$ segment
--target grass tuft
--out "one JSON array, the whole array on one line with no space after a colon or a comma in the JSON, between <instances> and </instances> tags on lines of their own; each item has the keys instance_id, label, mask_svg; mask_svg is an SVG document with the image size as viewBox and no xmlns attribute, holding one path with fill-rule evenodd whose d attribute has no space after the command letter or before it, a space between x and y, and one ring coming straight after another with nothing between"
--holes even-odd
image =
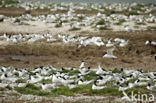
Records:
<instances>
[{"instance_id":1,"label":"grass tuft","mask_svg":"<svg viewBox=\"0 0 156 103\"><path fill-rule=\"evenodd\" d=\"M50 79L43 79L39 82L43 83L48 84L52 83L52 80Z\"/></svg>"},{"instance_id":2,"label":"grass tuft","mask_svg":"<svg viewBox=\"0 0 156 103\"><path fill-rule=\"evenodd\" d=\"M79 70L74 70L69 73L70 76L75 75L79 73Z\"/></svg>"},{"instance_id":3,"label":"grass tuft","mask_svg":"<svg viewBox=\"0 0 156 103\"><path fill-rule=\"evenodd\" d=\"M22 79L18 79L14 82L19 83L26 83L26 80Z\"/></svg>"},{"instance_id":4,"label":"grass tuft","mask_svg":"<svg viewBox=\"0 0 156 103\"><path fill-rule=\"evenodd\" d=\"M80 28L73 28L69 29L69 31L76 31L82 29Z\"/></svg>"},{"instance_id":5,"label":"grass tuft","mask_svg":"<svg viewBox=\"0 0 156 103\"><path fill-rule=\"evenodd\" d=\"M121 73L121 70L117 69L116 67L113 71L112 69L112 73Z\"/></svg>"},{"instance_id":6,"label":"grass tuft","mask_svg":"<svg viewBox=\"0 0 156 103\"><path fill-rule=\"evenodd\" d=\"M5 91L5 88L0 87L0 91Z\"/></svg>"},{"instance_id":7,"label":"grass tuft","mask_svg":"<svg viewBox=\"0 0 156 103\"><path fill-rule=\"evenodd\" d=\"M19 77L19 73L17 72L15 72L14 75L17 75L15 76Z\"/></svg>"},{"instance_id":8,"label":"grass tuft","mask_svg":"<svg viewBox=\"0 0 156 103\"><path fill-rule=\"evenodd\" d=\"M106 23L104 19L99 20L96 24L97 25L105 25Z\"/></svg>"},{"instance_id":9,"label":"grass tuft","mask_svg":"<svg viewBox=\"0 0 156 103\"><path fill-rule=\"evenodd\" d=\"M27 88L34 90L40 90L41 88L34 85L34 84L29 83L26 85L26 89Z\"/></svg>"},{"instance_id":10,"label":"grass tuft","mask_svg":"<svg viewBox=\"0 0 156 103\"><path fill-rule=\"evenodd\" d=\"M84 76L85 78L85 80L92 80L97 78L96 73L95 71L91 71L89 74Z\"/></svg>"}]
</instances>

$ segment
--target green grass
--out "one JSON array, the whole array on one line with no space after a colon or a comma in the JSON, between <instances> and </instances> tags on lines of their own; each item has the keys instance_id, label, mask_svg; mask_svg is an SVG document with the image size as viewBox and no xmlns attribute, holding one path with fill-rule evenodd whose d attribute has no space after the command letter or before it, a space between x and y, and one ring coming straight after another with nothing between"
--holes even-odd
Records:
<instances>
[{"instance_id":1,"label":"green grass","mask_svg":"<svg viewBox=\"0 0 156 103\"><path fill-rule=\"evenodd\" d=\"M121 70L120 70L116 68L112 70L112 73L121 73Z\"/></svg>"},{"instance_id":2,"label":"green grass","mask_svg":"<svg viewBox=\"0 0 156 103\"><path fill-rule=\"evenodd\" d=\"M73 70L72 72L71 70L69 74L70 76L75 75L79 73L79 70Z\"/></svg>"},{"instance_id":3,"label":"green grass","mask_svg":"<svg viewBox=\"0 0 156 103\"><path fill-rule=\"evenodd\" d=\"M84 76L85 80L95 80L97 78L96 73L95 71L91 71L89 74Z\"/></svg>"},{"instance_id":4,"label":"green grass","mask_svg":"<svg viewBox=\"0 0 156 103\"><path fill-rule=\"evenodd\" d=\"M69 87L63 86L61 88L57 88L52 90L52 95L57 96L62 95L69 96L73 96L77 94L93 95L97 95L112 96L120 96L121 95L121 91L120 93L117 88L114 88L108 87L101 90L92 90L92 85L85 85L87 86L82 85L75 88L71 89L67 88Z\"/></svg>"},{"instance_id":5,"label":"green grass","mask_svg":"<svg viewBox=\"0 0 156 103\"><path fill-rule=\"evenodd\" d=\"M26 80L22 79L18 79L14 82L19 83L26 83Z\"/></svg>"},{"instance_id":6,"label":"green grass","mask_svg":"<svg viewBox=\"0 0 156 103\"><path fill-rule=\"evenodd\" d=\"M22 94L29 94L41 96L46 96L50 95L50 92L43 91L42 92L41 87L38 87L33 84L27 84L26 87L15 87L14 89L18 92Z\"/></svg>"},{"instance_id":7,"label":"green grass","mask_svg":"<svg viewBox=\"0 0 156 103\"><path fill-rule=\"evenodd\" d=\"M106 23L104 19L99 20L96 24L97 25L105 25Z\"/></svg>"},{"instance_id":8,"label":"green grass","mask_svg":"<svg viewBox=\"0 0 156 103\"><path fill-rule=\"evenodd\" d=\"M42 88L34 85L34 84L29 83L26 85L26 89L27 88L34 90L40 90Z\"/></svg>"},{"instance_id":9,"label":"green grass","mask_svg":"<svg viewBox=\"0 0 156 103\"><path fill-rule=\"evenodd\" d=\"M43 79L39 82L41 83L50 84L52 83L52 80L50 79Z\"/></svg>"},{"instance_id":10,"label":"green grass","mask_svg":"<svg viewBox=\"0 0 156 103\"><path fill-rule=\"evenodd\" d=\"M62 24L58 23L60 24L56 24L55 27L57 28L62 27Z\"/></svg>"},{"instance_id":11,"label":"green grass","mask_svg":"<svg viewBox=\"0 0 156 103\"><path fill-rule=\"evenodd\" d=\"M120 90L119 92L117 88L108 87L106 88L105 88L101 90L91 90L91 93L94 94L99 95L112 96L121 96L122 94L122 92Z\"/></svg>"},{"instance_id":12,"label":"green grass","mask_svg":"<svg viewBox=\"0 0 156 103\"><path fill-rule=\"evenodd\" d=\"M75 88L71 89L66 86L62 86L59 88L51 89L53 90L46 92L48 91L43 91L42 92L41 87L38 87L33 84L27 84L26 87L15 87L14 89L18 92L22 94L29 94L43 96L58 96L62 95L67 96L74 96L78 94L93 95L97 95L112 96L119 96L121 95L121 91L120 93L117 88L109 87L105 88L101 90L92 90L92 84L88 85L84 85L78 86ZM5 90L2 87L1 91Z\"/></svg>"},{"instance_id":13,"label":"green grass","mask_svg":"<svg viewBox=\"0 0 156 103\"><path fill-rule=\"evenodd\" d=\"M41 96L45 96L50 95L50 92L43 91L39 90L35 90L30 88L19 87L15 87L15 90L20 93L23 94L29 94Z\"/></svg>"},{"instance_id":14,"label":"green grass","mask_svg":"<svg viewBox=\"0 0 156 103\"><path fill-rule=\"evenodd\" d=\"M19 73L17 72L15 72L14 75L17 75L15 76L19 77Z\"/></svg>"},{"instance_id":15,"label":"green grass","mask_svg":"<svg viewBox=\"0 0 156 103\"><path fill-rule=\"evenodd\" d=\"M109 87L114 87L114 84L117 82L114 80L112 81L107 81L105 85L107 85Z\"/></svg>"},{"instance_id":16,"label":"green grass","mask_svg":"<svg viewBox=\"0 0 156 103\"><path fill-rule=\"evenodd\" d=\"M146 30L156 30L156 26L150 26L146 28L148 29Z\"/></svg>"},{"instance_id":17,"label":"green grass","mask_svg":"<svg viewBox=\"0 0 156 103\"><path fill-rule=\"evenodd\" d=\"M132 91L133 91L134 94L150 94L151 92L145 87L147 86L140 86L126 90L127 95L131 95Z\"/></svg>"},{"instance_id":18,"label":"green grass","mask_svg":"<svg viewBox=\"0 0 156 103\"><path fill-rule=\"evenodd\" d=\"M69 29L69 31L74 31L81 30L81 28L73 28Z\"/></svg>"},{"instance_id":19,"label":"green grass","mask_svg":"<svg viewBox=\"0 0 156 103\"><path fill-rule=\"evenodd\" d=\"M61 86L63 87L53 89L51 92L52 92L52 95L57 96L63 95L68 96L74 96L74 92L69 89L69 88L65 86Z\"/></svg>"},{"instance_id":20,"label":"green grass","mask_svg":"<svg viewBox=\"0 0 156 103\"><path fill-rule=\"evenodd\" d=\"M5 88L0 87L0 91L5 91Z\"/></svg>"},{"instance_id":21,"label":"green grass","mask_svg":"<svg viewBox=\"0 0 156 103\"><path fill-rule=\"evenodd\" d=\"M2 0L4 1L4 5L11 4L18 4L20 2L16 0ZM2 5L2 1L0 1L0 5Z\"/></svg>"},{"instance_id":22,"label":"green grass","mask_svg":"<svg viewBox=\"0 0 156 103\"><path fill-rule=\"evenodd\" d=\"M68 69L63 69L65 70L61 70L61 72L65 73L69 73L71 71Z\"/></svg>"},{"instance_id":23,"label":"green grass","mask_svg":"<svg viewBox=\"0 0 156 103\"><path fill-rule=\"evenodd\" d=\"M138 15L140 14L135 11L132 11L128 13L129 17L131 15Z\"/></svg>"},{"instance_id":24,"label":"green grass","mask_svg":"<svg viewBox=\"0 0 156 103\"><path fill-rule=\"evenodd\" d=\"M107 86L106 88L99 90L92 90L92 84L86 85L79 85L75 88L71 89L70 88L66 86L62 86L58 88L53 89L50 91L42 91L41 87L36 86L33 84L27 84L26 87L15 87L15 90L20 93L23 94L29 94L43 96L58 96L62 95L67 96L74 96L79 94L84 95L84 94L87 95L95 95L112 96L122 96L122 92L117 90L119 89L115 87L114 86L113 84L117 81L109 81L103 86ZM150 93L149 90L146 89L146 86L139 86L141 87L131 88L133 89L129 89L125 92L129 95L131 95L132 90L135 93L145 93L149 94ZM84 76L85 78L85 80L90 80L94 79L95 80L97 78L96 73L95 71L91 71L89 74L89 75ZM66 69L63 71L69 72L70 75L73 75L78 73L79 72L78 70L74 70L70 72L71 71L66 71ZM52 80L49 79L45 80L44 79L40 82L43 83L52 83ZM132 83L136 81L138 79L136 78L130 80L127 82L132 82ZM1 91L4 91L4 89L2 88L0 88ZM115 70L114 72L120 72L116 70ZM123 86L127 84L125 83L121 85L123 85ZM19 81L21 81L20 79Z\"/></svg>"},{"instance_id":25,"label":"green grass","mask_svg":"<svg viewBox=\"0 0 156 103\"><path fill-rule=\"evenodd\" d=\"M126 82L133 83L137 80L139 79L137 78L132 78L134 79L130 79L130 80Z\"/></svg>"},{"instance_id":26,"label":"green grass","mask_svg":"<svg viewBox=\"0 0 156 103\"><path fill-rule=\"evenodd\" d=\"M58 71L54 70L51 70L50 73L52 74Z\"/></svg>"},{"instance_id":27,"label":"green grass","mask_svg":"<svg viewBox=\"0 0 156 103\"><path fill-rule=\"evenodd\" d=\"M127 86L127 83L134 83L137 79L138 81L138 78L135 78L131 79L123 83L121 86Z\"/></svg>"}]
</instances>

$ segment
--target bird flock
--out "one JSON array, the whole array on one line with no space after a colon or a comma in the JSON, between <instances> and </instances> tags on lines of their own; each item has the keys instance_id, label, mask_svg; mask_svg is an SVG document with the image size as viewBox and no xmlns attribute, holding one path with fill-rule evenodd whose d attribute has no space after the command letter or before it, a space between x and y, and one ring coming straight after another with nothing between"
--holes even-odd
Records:
<instances>
[{"instance_id":1,"label":"bird flock","mask_svg":"<svg viewBox=\"0 0 156 103\"><path fill-rule=\"evenodd\" d=\"M60 42L61 39L61 43L66 44L74 44L78 45L77 48L85 47L91 45L100 47L101 46L106 46L104 47L108 48L106 52L103 56L103 58L116 58L118 57L114 55L113 52L114 51L116 47L126 47L129 43L131 41L120 38L114 38L105 39L104 37L96 36L91 36L93 37L87 36L78 36L74 35L58 34L59 35L55 34L18 34L12 35L4 34L0 36L0 45L9 45L11 43L26 43L30 44L43 42L46 43L53 43ZM146 42L145 40L145 45L151 45L155 46L156 44L156 42L155 41L147 40Z\"/></svg>"},{"instance_id":2,"label":"bird flock","mask_svg":"<svg viewBox=\"0 0 156 103\"><path fill-rule=\"evenodd\" d=\"M44 66L38 67L32 70L24 69L19 69L12 67L6 67L4 66L0 67L0 87L5 89L8 85L13 88L16 87L24 87L29 83L31 83L37 86L42 88L43 91L46 91L61 87L62 86L66 86L70 88L68 89L76 88L77 86L84 85L92 85L92 90L101 90L108 87L107 83L110 82L112 83L111 87L119 89L117 90L123 92L129 89L139 87L145 86L145 89L147 89L151 91L155 91L156 89L156 72L145 72L142 70L127 70L123 68L119 69L115 68L114 70L106 70L99 65L96 69L92 69L91 67L85 67L85 63L83 60L81 64L78 69L73 67L71 68L60 68L62 69L51 67L53 66ZM94 78L86 79L86 76L93 76L94 74ZM49 80L50 82L48 83L40 82L43 80Z\"/></svg>"},{"instance_id":3,"label":"bird flock","mask_svg":"<svg viewBox=\"0 0 156 103\"><path fill-rule=\"evenodd\" d=\"M54 34L20 34L12 35L4 34L0 36L1 44L0 42L1 46L2 44L15 43L20 43L24 42L29 43L34 43L38 41L40 41L44 39L44 42L55 42L59 39L61 39L63 43L68 44L72 43L70 44L76 43L74 44L79 44L78 48L82 47L80 46L85 46L85 47L89 45L102 46L111 47L119 45L117 46L121 47L124 47L128 45L129 40L125 40L120 38L115 38L114 41L111 37L109 40L102 38L104 37L100 37L92 36L94 37L84 36L80 36L76 37L75 35L71 35L59 34L58 35Z\"/></svg>"},{"instance_id":4,"label":"bird flock","mask_svg":"<svg viewBox=\"0 0 156 103\"><path fill-rule=\"evenodd\" d=\"M149 12L151 12L155 9L155 5L145 5L141 4L141 6L138 4L111 4L84 4L67 4L61 3L60 5L54 4L48 5L35 3L37 4L29 3L24 3L15 5L14 4L15 8L23 8L27 10L34 10L39 9L44 10L51 10L49 11L57 12L57 10L63 10L67 11L67 13L59 14L58 13L54 14L43 15L33 16L29 14L24 14L21 16L16 17L12 17L0 16L1 19L2 17L4 22L12 22L18 24L22 24L22 22L26 22L26 24L30 22L37 21L39 21L50 24L54 24L56 28L58 24L61 27L66 27L70 26L70 30L74 29L78 29L78 30L82 27L88 27L105 30L109 30L109 29L117 31L132 31L146 29L151 26L151 27L155 27L156 17ZM89 15L78 13L75 12L80 10L90 12L93 10L98 11L98 12L93 15ZM107 14L107 11L114 11L114 13ZM124 14L125 12L130 13L128 16ZM150 15L141 15L144 13L148 14ZM121 14L115 13L116 12L121 12ZM10 5L6 6L10 8Z\"/></svg>"}]
</instances>

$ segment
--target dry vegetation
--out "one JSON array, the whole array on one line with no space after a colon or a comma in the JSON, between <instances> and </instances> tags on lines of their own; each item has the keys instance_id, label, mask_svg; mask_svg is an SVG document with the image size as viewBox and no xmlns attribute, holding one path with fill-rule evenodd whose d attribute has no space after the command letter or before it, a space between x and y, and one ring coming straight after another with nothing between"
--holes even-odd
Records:
<instances>
[{"instance_id":1,"label":"dry vegetation","mask_svg":"<svg viewBox=\"0 0 156 103\"><path fill-rule=\"evenodd\" d=\"M89 36L102 36L107 39L110 38L115 38L117 37L125 39L130 41L128 46L123 48L119 47L116 48L114 54L119 58L115 59L111 59L103 58L102 57L107 50L107 48L105 47L100 47L92 46L82 47L78 50L77 45L63 45L58 42L59 43L48 44L50 43L46 43L24 44L12 44L5 46L1 46L0 49L0 57L2 58L0 64L3 65L11 65L19 67L35 67L41 65L52 65L56 67L78 67L80 64L82 59L86 60L87 66L91 66L93 68L97 67L98 64L100 64L107 69L112 69L116 67L118 68L122 67L134 69L155 70L155 65L156 67L154 56L155 58L156 52L156 47L154 46L146 46L145 43L146 40L155 40L156 38L155 31L150 31L132 32L126 33L128 32L104 32L100 31L102 32L93 33L85 32L79 34L85 34Z\"/></svg>"},{"instance_id":2,"label":"dry vegetation","mask_svg":"<svg viewBox=\"0 0 156 103\"><path fill-rule=\"evenodd\" d=\"M20 16L27 13L25 9L23 8L8 7L7 8L3 7L0 7L0 14L7 16ZM35 9L37 10L33 10L29 13L33 16L42 15L54 14L58 13L56 14L67 13L67 11L63 10L51 11L48 9L42 9L44 10L40 9Z\"/></svg>"}]
</instances>

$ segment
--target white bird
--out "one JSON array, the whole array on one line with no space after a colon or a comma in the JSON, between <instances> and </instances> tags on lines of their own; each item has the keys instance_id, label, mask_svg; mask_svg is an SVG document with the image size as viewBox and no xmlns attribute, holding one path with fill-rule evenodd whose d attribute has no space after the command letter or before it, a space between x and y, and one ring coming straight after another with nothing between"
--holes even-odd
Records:
<instances>
[{"instance_id":1,"label":"white bird","mask_svg":"<svg viewBox=\"0 0 156 103\"><path fill-rule=\"evenodd\" d=\"M113 55L113 50L114 52L115 48L112 48L107 50L107 54L104 55L103 58L117 58L117 57Z\"/></svg>"},{"instance_id":2,"label":"white bird","mask_svg":"<svg viewBox=\"0 0 156 103\"><path fill-rule=\"evenodd\" d=\"M0 83L0 87L3 88L7 87L8 85L8 83Z\"/></svg>"},{"instance_id":3,"label":"white bird","mask_svg":"<svg viewBox=\"0 0 156 103\"><path fill-rule=\"evenodd\" d=\"M145 42L145 45L149 45L148 44L156 46L156 42L148 40Z\"/></svg>"},{"instance_id":4,"label":"white bird","mask_svg":"<svg viewBox=\"0 0 156 103\"><path fill-rule=\"evenodd\" d=\"M98 80L98 84L101 85L106 84L104 83L108 83L107 82L112 80L112 76L107 76L101 80Z\"/></svg>"},{"instance_id":5,"label":"white bird","mask_svg":"<svg viewBox=\"0 0 156 103\"><path fill-rule=\"evenodd\" d=\"M98 75L102 74L105 74L106 72L103 68L102 69L100 65L98 65L98 71L97 69L96 74L100 74Z\"/></svg>"},{"instance_id":6,"label":"white bird","mask_svg":"<svg viewBox=\"0 0 156 103\"><path fill-rule=\"evenodd\" d=\"M64 86L65 86L74 82L74 80L73 80L62 78L61 81Z\"/></svg>"},{"instance_id":7,"label":"white bird","mask_svg":"<svg viewBox=\"0 0 156 103\"><path fill-rule=\"evenodd\" d=\"M122 42L118 45L121 47L126 47L124 46L128 45L129 40Z\"/></svg>"},{"instance_id":8,"label":"white bird","mask_svg":"<svg viewBox=\"0 0 156 103\"><path fill-rule=\"evenodd\" d=\"M8 77L6 73L3 73L0 78L2 80L6 79Z\"/></svg>"},{"instance_id":9,"label":"white bird","mask_svg":"<svg viewBox=\"0 0 156 103\"><path fill-rule=\"evenodd\" d=\"M91 83L92 81L93 83L93 80L87 81L83 81L81 78L78 82L78 85L87 85Z\"/></svg>"},{"instance_id":10,"label":"white bird","mask_svg":"<svg viewBox=\"0 0 156 103\"><path fill-rule=\"evenodd\" d=\"M0 79L3 80L10 82L14 82L18 79L17 78L13 77L7 77L9 76L5 73L1 75Z\"/></svg>"},{"instance_id":11,"label":"white bird","mask_svg":"<svg viewBox=\"0 0 156 103\"><path fill-rule=\"evenodd\" d=\"M141 82L139 79L134 82L137 86L141 86L148 85L148 82Z\"/></svg>"},{"instance_id":12,"label":"white bird","mask_svg":"<svg viewBox=\"0 0 156 103\"><path fill-rule=\"evenodd\" d=\"M122 91L122 92L124 96L120 99L130 101L130 98L128 96L125 92L126 91Z\"/></svg>"},{"instance_id":13,"label":"white bird","mask_svg":"<svg viewBox=\"0 0 156 103\"><path fill-rule=\"evenodd\" d=\"M153 86L149 83L147 87L147 89L152 91L156 91L156 85L153 85Z\"/></svg>"},{"instance_id":14,"label":"white bird","mask_svg":"<svg viewBox=\"0 0 156 103\"><path fill-rule=\"evenodd\" d=\"M117 89L120 91L124 91L130 88L128 87L121 87L121 86Z\"/></svg>"},{"instance_id":15,"label":"white bird","mask_svg":"<svg viewBox=\"0 0 156 103\"><path fill-rule=\"evenodd\" d=\"M70 88L68 89L72 89L77 87L77 85L71 84L66 85Z\"/></svg>"},{"instance_id":16,"label":"white bird","mask_svg":"<svg viewBox=\"0 0 156 103\"><path fill-rule=\"evenodd\" d=\"M144 81L150 81L151 79L147 77L139 77L138 80L142 81L146 80Z\"/></svg>"},{"instance_id":17,"label":"white bird","mask_svg":"<svg viewBox=\"0 0 156 103\"><path fill-rule=\"evenodd\" d=\"M106 86L99 86L95 83L97 82L95 80L93 86L92 84L92 89L95 90L100 90L106 88Z\"/></svg>"},{"instance_id":18,"label":"white bird","mask_svg":"<svg viewBox=\"0 0 156 103\"><path fill-rule=\"evenodd\" d=\"M17 87L26 87L27 83L19 83L18 82Z\"/></svg>"},{"instance_id":19,"label":"white bird","mask_svg":"<svg viewBox=\"0 0 156 103\"><path fill-rule=\"evenodd\" d=\"M109 39L106 45L106 47L113 47L114 46L114 42L113 44L112 39Z\"/></svg>"},{"instance_id":20,"label":"white bird","mask_svg":"<svg viewBox=\"0 0 156 103\"><path fill-rule=\"evenodd\" d=\"M128 88L133 88L137 86L137 84L135 83L128 83Z\"/></svg>"},{"instance_id":21,"label":"white bird","mask_svg":"<svg viewBox=\"0 0 156 103\"><path fill-rule=\"evenodd\" d=\"M2 71L0 72L6 72L7 70L7 68L3 66L2 66L0 70Z\"/></svg>"},{"instance_id":22,"label":"white bird","mask_svg":"<svg viewBox=\"0 0 156 103\"><path fill-rule=\"evenodd\" d=\"M34 76L30 76L30 80L28 80L28 83L33 83L33 84L38 82L42 80L43 79L39 77L37 78L32 77Z\"/></svg>"},{"instance_id":23,"label":"white bird","mask_svg":"<svg viewBox=\"0 0 156 103\"><path fill-rule=\"evenodd\" d=\"M51 89L55 88L55 84L46 84L44 82L41 86L43 91L44 90L53 90Z\"/></svg>"},{"instance_id":24,"label":"white bird","mask_svg":"<svg viewBox=\"0 0 156 103\"><path fill-rule=\"evenodd\" d=\"M80 67L80 69L84 67L85 63L82 59L82 61Z\"/></svg>"},{"instance_id":25,"label":"white bird","mask_svg":"<svg viewBox=\"0 0 156 103\"><path fill-rule=\"evenodd\" d=\"M54 74L53 73L52 82L59 86L60 85L62 85L61 79L63 79L58 77Z\"/></svg>"}]
</instances>

